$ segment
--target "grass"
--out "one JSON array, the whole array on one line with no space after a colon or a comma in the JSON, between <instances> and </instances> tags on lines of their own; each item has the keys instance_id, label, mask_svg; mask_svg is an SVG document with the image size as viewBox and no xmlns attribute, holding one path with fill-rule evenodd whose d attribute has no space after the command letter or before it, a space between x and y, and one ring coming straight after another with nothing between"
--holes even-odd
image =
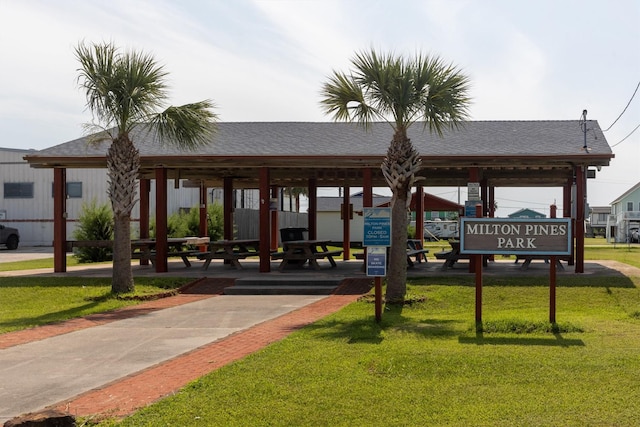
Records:
<instances>
[{"instance_id":1,"label":"grass","mask_svg":"<svg viewBox=\"0 0 640 427\"><path fill-rule=\"evenodd\" d=\"M138 300L116 298L111 292L111 278L48 277L39 278L29 277L0 277L0 300L3 306L0 312L0 333L38 326L116 309L126 306L138 304ZM191 279L163 278L154 278L144 277L136 279L136 288L135 295L141 296L155 294L179 287Z\"/></svg>"},{"instance_id":2,"label":"grass","mask_svg":"<svg viewBox=\"0 0 640 427\"><path fill-rule=\"evenodd\" d=\"M375 322L371 298L365 298L243 359L204 376L174 395L121 420L104 420L100 426L156 426L160 425L255 426L449 425L626 426L640 423L640 277L572 275L558 277L557 302L557 324L548 323L548 286L546 277L484 277L483 322L479 331L474 321L475 293L471 276L414 278L408 285L408 296L415 304L385 308L381 325ZM116 308L117 304L130 304L136 302L115 300L109 294L109 280L70 278L0 278L0 299L4 304L0 316L0 332ZM637 247L615 247L586 247L586 259L614 259L640 267ZM177 284L145 283L137 278L137 292L154 292Z\"/></svg>"},{"instance_id":3,"label":"grass","mask_svg":"<svg viewBox=\"0 0 640 427\"><path fill-rule=\"evenodd\" d=\"M41 259L27 260L23 261L7 262L0 263L0 272L7 271L13 271L34 269L53 268L54 266L54 262L53 258L43 258ZM71 256L67 256L67 267L81 265L75 257L70 255Z\"/></svg>"},{"instance_id":4,"label":"grass","mask_svg":"<svg viewBox=\"0 0 640 427\"><path fill-rule=\"evenodd\" d=\"M472 277L432 277L410 281L408 295L418 303L409 306L385 308L382 324L375 324L370 297L353 304L252 355L197 380L173 396L148 407L121 421L107 420L100 425L139 426L175 425L186 426L266 426L439 425L456 426L479 425L569 425L640 425L640 318L640 277L563 277L558 284L558 325L548 324L548 287L543 278L485 278L482 331L477 332L474 320L475 294Z\"/></svg>"}]
</instances>

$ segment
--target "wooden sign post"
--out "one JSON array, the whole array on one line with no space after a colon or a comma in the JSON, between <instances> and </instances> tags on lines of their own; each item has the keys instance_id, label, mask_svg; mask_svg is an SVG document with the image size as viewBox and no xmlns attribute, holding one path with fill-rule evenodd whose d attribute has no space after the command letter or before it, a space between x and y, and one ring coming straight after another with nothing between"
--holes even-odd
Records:
<instances>
[{"instance_id":1,"label":"wooden sign post","mask_svg":"<svg viewBox=\"0 0 640 427\"><path fill-rule=\"evenodd\" d=\"M524 255L548 257L550 261L550 272L549 276L550 296L549 319L551 323L556 323L556 271L557 257L572 254L571 218L555 218L556 213L555 206L551 206L552 218L548 219L519 219L462 217L461 222L461 228L460 253L473 255L476 260L476 326L478 327L482 321L482 255Z\"/></svg>"}]
</instances>

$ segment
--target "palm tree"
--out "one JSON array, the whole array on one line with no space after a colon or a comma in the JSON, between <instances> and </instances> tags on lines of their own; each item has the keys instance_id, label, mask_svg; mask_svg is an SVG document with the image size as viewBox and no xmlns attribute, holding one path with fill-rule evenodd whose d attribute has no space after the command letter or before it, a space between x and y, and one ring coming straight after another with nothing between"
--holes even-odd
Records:
<instances>
[{"instance_id":1,"label":"palm tree","mask_svg":"<svg viewBox=\"0 0 640 427\"><path fill-rule=\"evenodd\" d=\"M305 195L303 196L308 196L308 189L305 187L286 187L284 191L286 195L290 197L290 204L295 197L295 204L296 212L300 212L300 196Z\"/></svg>"},{"instance_id":2,"label":"palm tree","mask_svg":"<svg viewBox=\"0 0 640 427\"><path fill-rule=\"evenodd\" d=\"M131 268L131 248L130 225L131 212L136 202L136 182L140 166L139 153L131 138L143 131L153 133L156 140L173 144L182 149L190 149L209 143L217 117L210 109L215 106L208 100L181 106L170 106L159 112L164 105L167 95L166 73L151 55L134 51L123 52L111 43L87 44L80 42L74 51L80 63L78 81L79 87L85 91L87 106L93 116L94 123L88 126L90 131L101 130L92 141L109 141L110 145L107 154L107 164L109 184L108 190L114 217L114 232L112 292L117 293L134 291L133 275Z\"/></svg>"},{"instance_id":3,"label":"palm tree","mask_svg":"<svg viewBox=\"0 0 640 427\"><path fill-rule=\"evenodd\" d=\"M407 130L413 123L422 122L424 127L441 136L444 129L457 127L461 121L468 118L469 92L469 79L458 68L443 62L439 57L420 54L408 59L400 55L388 54L380 55L373 50L357 53L352 61L353 69L348 73L334 71L323 86L321 103L326 114L332 115L334 119L358 123L366 129L375 121L387 122L392 126L394 133L385 158L381 166L384 177L392 192L392 218L391 245L387 278L386 303L403 303L406 292L406 245L407 211L411 198L411 189L417 180L416 173L421 169L421 159L407 135Z\"/></svg>"}]
</instances>

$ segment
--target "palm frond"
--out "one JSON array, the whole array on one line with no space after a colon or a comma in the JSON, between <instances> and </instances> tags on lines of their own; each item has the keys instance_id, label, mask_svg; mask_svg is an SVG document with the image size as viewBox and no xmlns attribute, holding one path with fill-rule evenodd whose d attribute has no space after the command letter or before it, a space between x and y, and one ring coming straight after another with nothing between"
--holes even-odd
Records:
<instances>
[{"instance_id":1,"label":"palm frond","mask_svg":"<svg viewBox=\"0 0 640 427\"><path fill-rule=\"evenodd\" d=\"M215 123L219 117L210 110L216 106L209 100L205 100L200 102L188 104L180 106L171 106L159 114L154 117L150 124L151 128L163 143L169 143L176 146L181 149L185 149L192 150L196 148L207 144L211 142L211 136L215 133L216 129Z\"/></svg>"},{"instance_id":2,"label":"palm frond","mask_svg":"<svg viewBox=\"0 0 640 427\"><path fill-rule=\"evenodd\" d=\"M321 104L324 110L325 114L332 115L335 121L357 122L366 127L370 123L377 117L377 112L371 107L367 103L361 88L351 77L341 73L335 72L324 85L321 93L322 97Z\"/></svg>"}]
</instances>

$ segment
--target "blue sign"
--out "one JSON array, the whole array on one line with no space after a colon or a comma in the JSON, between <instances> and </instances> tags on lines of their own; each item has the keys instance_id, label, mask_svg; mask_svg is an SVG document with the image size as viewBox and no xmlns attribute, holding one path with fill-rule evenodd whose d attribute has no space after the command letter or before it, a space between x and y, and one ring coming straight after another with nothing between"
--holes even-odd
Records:
<instances>
[{"instance_id":1,"label":"blue sign","mask_svg":"<svg viewBox=\"0 0 640 427\"><path fill-rule=\"evenodd\" d=\"M391 208L363 208L364 218L364 233L363 246L391 246Z\"/></svg>"},{"instance_id":2,"label":"blue sign","mask_svg":"<svg viewBox=\"0 0 640 427\"><path fill-rule=\"evenodd\" d=\"M386 276L386 268L387 248L383 246L368 246L367 249L367 255L366 276L375 276L382 277Z\"/></svg>"}]
</instances>

